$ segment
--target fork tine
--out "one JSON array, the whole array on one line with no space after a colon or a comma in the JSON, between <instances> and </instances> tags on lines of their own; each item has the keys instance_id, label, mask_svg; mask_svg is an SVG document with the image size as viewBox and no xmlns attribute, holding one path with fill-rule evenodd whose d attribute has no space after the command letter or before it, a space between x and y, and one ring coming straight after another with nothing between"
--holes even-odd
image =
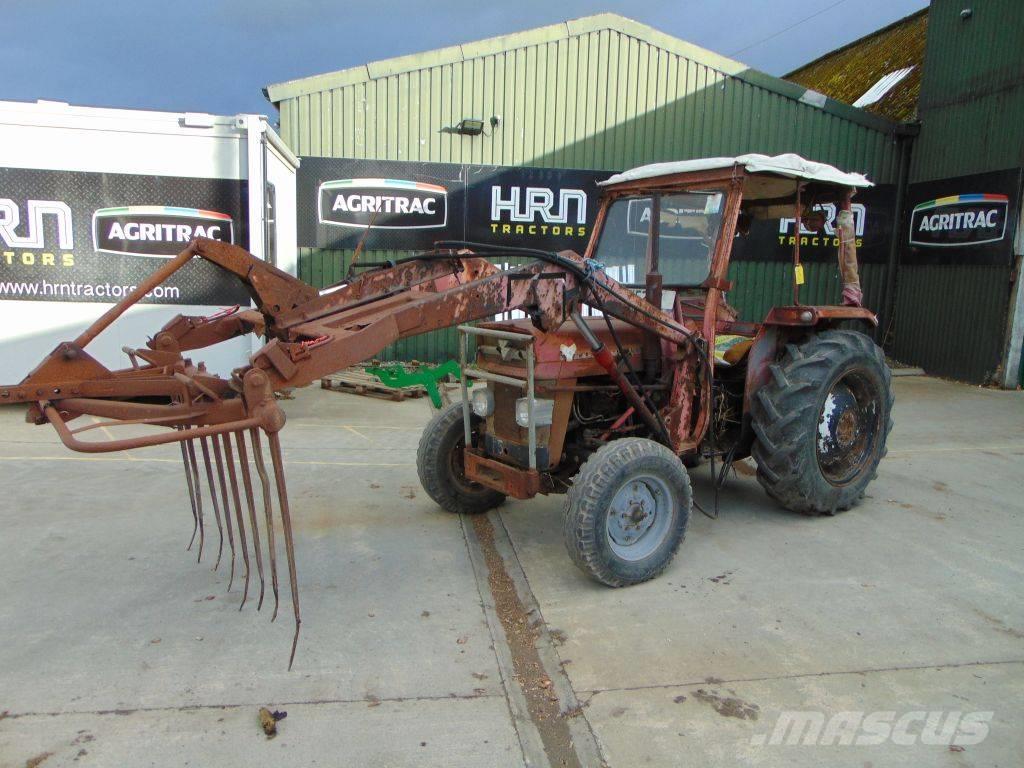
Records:
<instances>
[{"instance_id":1,"label":"fork tine","mask_svg":"<svg viewBox=\"0 0 1024 768\"><path fill-rule=\"evenodd\" d=\"M259 529L256 515L252 482L244 433L240 431L235 431L235 440L239 456L239 461L249 516L253 540L253 545L260 585L260 589L257 610L261 609L264 597L264 589L265 585L261 545L259 535Z\"/></svg>"},{"instance_id":2,"label":"fork tine","mask_svg":"<svg viewBox=\"0 0 1024 768\"><path fill-rule=\"evenodd\" d=\"M301 621L292 527L279 437L276 432L271 432L269 436L270 451L274 472L286 549L286 553L295 623L295 628L289 661L289 671L294 661Z\"/></svg>"},{"instance_id":3,"label":"fork tine","mask_svg":"<svg viewBox=\"0 0 1024 768\"><path fill-rule=\"evenodd\" d=\"M213 472L211 463L207 438L205 436L200 438L200 445L205 467L209 492L213 507L218 530L219 538L218 555L213 570L217 571L223 552L223 531L219 506L217 499L217 494L213 476Z\"/></svg>"},{"instance_id":4,"label":"fork tine","mask_svg":"<svg viewBox=\"0 0 1024 768\"><path fill-rule=\"evenodd\" d=\"M196 507L198 516L199 538L199 542L197 562L201 562L204 544L204 518L202 506L202 495L194 444L194 440L190 438L184 444L188 455L192 478L192 482L195 492Z\"/></svg>"},{"instance_id":5,"label":"fork tine","mask_svg":"<svg viewBox=\"0 0 1024 768\"><path fill-rule=\"evenodd\" d=\"M230 565L229 582L227 590L230 592L233 582L235 567L235 549L230 505L228 495L227 483L225 478L224 465L220 443L215 434L211 439L221 494L224 522L227 532L230 551Z\"/></svg>"},{"instance_id":6,"label":"fork tine","mask_svg":"<svg viewBox=\"0 0 1024 768\"><path fill-rule=\"evenodd\" d=\"M271 490L262 452L262 447L258 428L254 427L249 429L253 445L253 450L257 471L261 482L266 520L269 556L274 598L274 609L271 620L276 620L279 604L279 589L276 565L276 545L272 514Z\"/></svg>"},{"instance_id":7,"label":"fork tine","mask_svg":"<svg viewBox=\"0 0 1024 768\"><path fill-rule=\"evenodd\" d=\"M188 545L185 551L190 551L195 541L198 530L198 519L195 494L192 480L192 476L185 444L186 440L179 442L183 464L194 525L192 535ZM179 431L183 431L185 427L178 427Z\"/></svg>"},{"instance_id":8,"label":"fork tine","mask_svg":"<svg viewBox=\"0 0 1024 768\"><path fill-rule=\"evenodd\" d=\"M244 589L239 611L244 605L248 596L250 573L250 565L249 556L236 473L234 455L228 434L224 432L221 436L227 466L238 531L239 539L245 571L244 578Z\"/></svg>"}]
</instances>

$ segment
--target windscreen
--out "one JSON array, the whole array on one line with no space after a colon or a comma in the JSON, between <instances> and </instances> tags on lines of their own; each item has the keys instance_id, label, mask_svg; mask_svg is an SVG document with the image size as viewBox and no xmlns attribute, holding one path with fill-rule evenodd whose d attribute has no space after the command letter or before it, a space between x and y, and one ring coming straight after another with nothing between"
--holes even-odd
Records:
<instances>
[{"instance_id":1,"label":"windscreen","mask_svg":"<svg viewBox=\"0 0 1024 768\"><path fill-rule=\"evenodd\" d=\"M724 196L721 192L687 191L688 192L659 195L660 217L652 228L655 207L651 197L618 198L609 207L594 256L597 261L606 265L611 272L631 277L623 282L643 282L650 234L652 230L657 233L659 250L659 270L666 286L695 287L703 283L709 274L711 259L720 228Z\"/></svg>"}]
</instances>

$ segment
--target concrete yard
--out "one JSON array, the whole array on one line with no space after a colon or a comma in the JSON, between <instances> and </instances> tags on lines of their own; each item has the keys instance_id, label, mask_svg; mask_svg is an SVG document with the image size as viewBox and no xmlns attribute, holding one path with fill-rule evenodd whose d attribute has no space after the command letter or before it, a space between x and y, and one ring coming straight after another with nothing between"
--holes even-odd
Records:
<instances>
[{"instance_id":1,"label":"concrete yard","mask_svg":"<svg viewBox=\"0 0 1024 768\"><path fill-rule=\"evenodd\" d=\"M896 426L877 479L861 505L836 517L807 518L780 510L761 491L747 461L722 493L718 521L694 511L686 541L668 572L651 583L615 591L590 582L571 564L561 540L561 496L507 504L482 520L459 519L439 510L418 486L415 447L430 410L425 399L396 403L306 388L284 405L290 422L282 434L295 529L304 626L293 671L286 670L292 626L285 570L278 621L250 602L239 612L241 567L229 594L227 560L212 572L216 536L209 525L202 565L185 548L193 526L177 446L100 457L68 453L49 429L25 425L21 409L0 409L0 455L5 477L0 520L0 766L537 766L566 764L627 766L1020 766L1024 753L1024 395L918 377L897 379ZM821 717L833 734L792 745L772 737L781 713ZM275 740L264 738L256 716L260 706L288 711ZM940 721L972 731L959 745L935 733ZM710 506L710 484L704 467L693 474L698 501ZM567 715L548 722L536 712L544 699ZM873 738L861 716L898 726ZM549 748L560 736L572 740L568 755Z\"/></svg>"}]
</instances>

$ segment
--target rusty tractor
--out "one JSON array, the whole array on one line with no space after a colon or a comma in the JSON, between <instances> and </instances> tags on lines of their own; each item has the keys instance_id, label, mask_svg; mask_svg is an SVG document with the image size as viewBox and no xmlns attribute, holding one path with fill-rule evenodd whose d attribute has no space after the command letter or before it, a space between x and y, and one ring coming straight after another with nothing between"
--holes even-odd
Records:
<instances>
[{"instance_id":1,"label":"rusty tractor","mask_svg":"<svg viewBox=\"0 0 1024 768\"><path fill-rule=\"evenodd\" d=\"M835 514L858 502L884 454L893 402L889 371L879 347L854 325L870 327L878 321L861 303L851 198L867 179L794 156L746 156L644 166L608 179L585 255L449 241L394 263L361 262L359 273L326 291L316 289L233 246L198 238L72 341L60 344L18 385L0 387L0 402L26 403L29 421L52 425L62 442L74 451L105 452L179 442L200 559L206 538L206 510L213 509L220 559L226 529L233 570L239 545L248 597L252 552L263 605L265 558L277 615L278 591L274 511L283 534L295 626L289 665L294 658L301 623L293 539L279 433L286 421L274 391L305 385L376 354L398 339L457 325L460 331L464 398L437 413L422 435L416 460L421 483L434 501L453 513L482 513L512 498L564 492L564 541L573 560L588 576L613 587L648 581L667 567L684 538L693 503L687 468L707 461L718 484L733 462L752 455L760 483L772 498L796 513ZM783 217L835 232L843 297L840 306L800 304L800 236L794 239L792 303L773 308L760 323L742 321L727 301L730 255L753 221ZM126 348L130 366L110 371L87 353L88 343L147 293L198 256L242 280L253 306L208 317L177 316L139 349ZM267 343L227 379L212 374L186 354L247 332L265 335ZM164 429L105 442L82 438L86 430L128 424ZM83 414L104 419L74 429L72 421ZM494 262L520 258L526 263L502 270ZM467 377L484 384L466 392ZM524 317L495 320L515 309Z\"/></svg>"}]
</instances>

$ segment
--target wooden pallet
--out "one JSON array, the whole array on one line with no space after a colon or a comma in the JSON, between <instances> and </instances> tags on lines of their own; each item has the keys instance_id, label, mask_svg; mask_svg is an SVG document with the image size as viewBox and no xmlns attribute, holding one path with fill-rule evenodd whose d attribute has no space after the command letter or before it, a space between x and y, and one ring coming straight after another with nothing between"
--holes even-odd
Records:
<instances>
[{"instance_id":1,"label":"wooden pallet","mask_svg":"<svg viewBox=\"0 0 1024 768\"><path fill-rule=\"evenodd\" d=\"M328 376L321 379L321 388L329 390L367 396L378 397L395 401L400 401L409 398L421 398L427 394L426 390L421 384L398 388L391 388L380 382L376 377L366 373L362 368L357 366Z\"/></svg>"}]
</instances>

